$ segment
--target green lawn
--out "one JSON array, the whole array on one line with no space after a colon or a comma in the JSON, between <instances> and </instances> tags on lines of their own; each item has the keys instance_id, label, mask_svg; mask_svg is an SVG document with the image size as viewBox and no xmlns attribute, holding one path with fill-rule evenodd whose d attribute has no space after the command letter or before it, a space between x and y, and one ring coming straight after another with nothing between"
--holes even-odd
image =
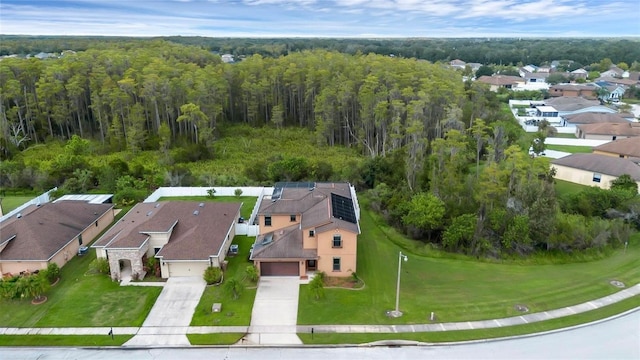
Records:
<instances>
[{"instance_id":1,"label":"green lawn","mask_svg":"<svg viewBox=\"0 0 640 360\"><path fill-rule=\"evenodd\" d=\"M498 318L516 315L515 304L525 304L533 313L579 303L610 294L618 290L609 284L609 280L616 279L631 285L640 282L640 234L636 235L630 243L627 252L613 251L611 256L597 261L567 264L535 265L504 264L478 261L474 259L436 258L417 255L403 249L410 259L402 267L400 308L404 313L403 317L396 319L388 318L385 312L394 308L399 248L396 244L406 240L392 238L400 235L381 226L369 211L365 210L366 204L362 210L361 226L362 232L358 241L358 274L366 283L366 289L359 291L336 289L326 289L326 299L315 300L306 286L301 286L298 317L298 324L375 324L426 323L431 310L435 312L440 322L446 322Z\"/></svg>"},{"instance_id":2,"label":"green lawn","mask_svg":"<svg viewBox=\"0 0 640 360\"><path fill-rule=\"evenodd\" d=\"M236 343L246 334L238 333L215 333L211 334L187 334L187 337L192 345L231 345Z\"/></svg>"},{"instance_id":3,"label":"green lawn","mask_svg":"<svg viewBox=\"0 0 640 360\"><path fill-rule=\"evenodd\" d=\"M570 138L574 139L576 138L575 133L558 133L551 137L554 138Z\"/></svg>"},{"instance_id":4,"label":"green lawn","mask_svg":"<svg viewBox=\"0 0 640 360\"><path fill-rule=\"evenodd\" d=\"M205 290L195 311L191 324L193 326L210 326L217 325L221 326L236 325L250 325L252 308L256 292L256 285L247 283L247 287L238 300L233 300L229 294L224 289L224 283L220 286L208 286ZM239 244L239 252L237 256L233 257L226 257L229 262L227 269L224 273L224 277L225 281L232 278L244 279L246 267L252 264L248 259L250 246L254 243L255 238L246 236L235 236L233 244ZM218 313L212 313L211 308L213 303L222 303L222 311Z\"/></svg>"},{"instance_id":5,"label":"green lawn","mask_svg":"<svg viewBox=\"0 0 640 360\"><path fill-rule=\"evenodd\" d=\"M2 213L5 214L15 209L21 205L27 202L36 196L8 196L1 199Z\"/></svg>"},{"instance_id":6,"label":"green lawn","mask_svg":"<svg viewBox=\"0 0 640 360\"><path fill-rule=\"evenodd\" d=\"M20 300L0 300L0 326L7 327L79 327L102 326L140 326L154 303L161 290L159 287L120 287L117 282L112 282L107 275L94 275L88 274L89 263L96 257L93 250L85 256L72 258L61 270L61 280L45 294L49 299L41 305L32 305L30 299Z\"/></svg>"},{"instance_id":7,"label":"green lawn","mask_svg":"<svg viewBox=\"0 0 640 360\"><path fill-rule=\"evenodd\" d=\"M584 313L536 323L499 328L476 330L448 331L444 332L408 333L349 333L345 334L339 333L316 333L312 336L308 333L299 333L298 335L305 344L360 344L383 340L410 340L424 342L450 342L505 337L559 329L603 319L640 306L640 298L634 297L606 307Z\"/></svg>"},{"instance_id":8,"label":"green lawn","mask_svg":"<svg viewBox=\"0 0 640 360\"><path fill-rule=\"evenodd\" d=\"M240 210L241 216L245 218L245 219L249 219L255 205L257 201L257 197L249 196L242 196L238 197L232 196L216 196L212 198L205 196L180 196L178 197L163 197L157 200L160 201L177 201L212 202L242 202L242 206Z\"/></svg>"},{"instance_id":9,"label":"green lawn","mask_svg":"<svg viewBox=\"0 0 640 360\"><path fill-rule=\"evenodd\" d=\"M104 335L0 335L0 346L120 346L133 337L131 335L114 335L113 339L106 334Z\"/></svg>"},{"instance_id":10,"label":"green lawn","mask_svg":"<svg viewBox=\"0 0 640 360\"><path fill-rule=\"evenodd\" d=\"M566 195L577 193L587 188L587 186L566 181L557 179L554 180L555 185L556 195L560 197Z\"/></svg>"},{"instance_id":11,"label":"green lawn","mask_svg":"<svg viewBox=\"0 0 640 360\"><path fill-rule=\"evenodd\" d=\"M580 146L560 145L546 145L546 149L548 150L552 150L565 152L570 153L591 153L593 147L589 146Z\"/></svg>"}]
</instances>

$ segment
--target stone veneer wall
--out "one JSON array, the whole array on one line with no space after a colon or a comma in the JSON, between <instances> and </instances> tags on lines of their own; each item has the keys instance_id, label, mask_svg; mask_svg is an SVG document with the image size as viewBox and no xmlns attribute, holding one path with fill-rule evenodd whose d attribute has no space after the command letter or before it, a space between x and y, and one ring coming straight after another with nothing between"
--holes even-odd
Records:
<instances>
[{"instance_id":1,"label":"stone veneer wall","mask_svg":"<svg viewBox=\"0 0 640 360\"><path fill-rule=\"evenodd\" d=\"M143 269L142 258L146 251L146 246L140 249L109 249L108 254L111 276L112 280L117 281L121 279L120 267L119 260L130 260L132 268L132 275L137 274L142 275L144 271Z\"/></svg>"}]
</instances>

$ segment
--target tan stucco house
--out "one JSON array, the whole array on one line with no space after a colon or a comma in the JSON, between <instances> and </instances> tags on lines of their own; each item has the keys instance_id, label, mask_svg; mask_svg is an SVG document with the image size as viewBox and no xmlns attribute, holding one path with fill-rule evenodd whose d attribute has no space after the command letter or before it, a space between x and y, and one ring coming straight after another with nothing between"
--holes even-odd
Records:
<instances>
[{"instance_id":1,"label":"tan stucco house","mask_svg":"<svg viewBox=\"0 0 640 360\"><path fill-rule=\"evenodd\" d=\"M145 274L144 267L144 259L154 257L160 261L161 277L166 278L180 276L202 276L208 266L219 267L223 263L235 234L235 225L240 215L241 203L195 202L190 201L168 201L137 204L120 220L91 246L96 249L97 258L108 258L112 280L122 280L123 269L130 271L133 277L143 278Z\"/></svg>"},{"instance_id":2,"label":"tan stucco house","mask_svg":"<svg viewBox=\"0 0 640 360\"><path fill-rule=\"evenodd\" d=\"M551 160L552 167L556 169L555 179L559 179L588 186L596 186L605 189L609 189L612 181L625 174L629 175L640 185L640 159L634 159L618 158L605 155L589 153L577 153L559 159Z\"/></svg>"},{"instance_id":3,"label":"tan stucco house","mask_svg":"<svg viewBox=\"0 0 640 360\"><path fill-rule=\"evenodd\" d=\"M634 138L630 138L615 140L593 148L593 153L598 154L616 157L625 158L640 158L640 138L636 137Z\"/></svg>"},{"instance_id":4,"label":"tan stucco house","mask_svg":"<svg viewBox=\"0 0 640 360\"><path fill-rule=\"evenodd\" d=\"M576 137L580 139L607 140L615 140L635 137L636 141L640 141L640 123L635 123L627 122L625 123L605 123L585 124L576 126Z\"/></svg>"},{"instance_id":5,"label":"tan stucco house","mask_svg":"<svg viewBox=\"0 0 640 360\"><path fill-rule=\"evenodd\" d=\"M51 263L55 263L62 268L72 257L77 255L81 247L85 247L104 229L113 222L114 216L113 205L109 203L95 203L83 200L65 200L52 203L33 204L23 209L19 213L4 220L0 223L0 276L7 276L44 269ZM108 195L107 200L112 197Z\"/></svg>"},{"instance_id":6,"label":"tan stucco house","mask_svg":"<svg viewBox=\"0 0 640 360\"><path fill-rule=\"evenodd\" d=\"M262 276L279 275L307 277L308 272L323 271L329 276L344 277L356 272L357 239L360 232L359 223L359 213L354 189L347 183L277 183L273 195L263 197L257 216L259 227L259 232L251 257Z\"/></svg>"}]
</instances>

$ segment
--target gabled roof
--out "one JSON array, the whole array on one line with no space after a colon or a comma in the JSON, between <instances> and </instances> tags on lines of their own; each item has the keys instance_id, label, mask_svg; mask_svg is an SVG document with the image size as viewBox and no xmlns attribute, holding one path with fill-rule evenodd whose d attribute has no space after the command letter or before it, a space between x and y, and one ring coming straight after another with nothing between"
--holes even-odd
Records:
<instances>
[{"instance_id":1,"label":"gabled roof","mask_svg":"<svg viewBox=\"0 0 640 360\"><path fill-rule=\"evenodd\" d=\"M93 226L96 221L112 208L113 204L92 204L85 201L77 201L69 200L52 203L46 203L39 205L32 205L26 208L19 214L0 223L0 243L5 245L0 254L0 261L47 261L84 231L88 226ZM88 241L93 239L84 239Z\"/></svg>"},{"instance_id":2,"label":"gabled roof","mask_svg":"<svg viewBox=\"0 0 640 360\"><path fill-rule=\"evenodd\" d=\"M339 227L355 233L360 233L351 196L349 183L304 183L305 186L299 187L293 184L276 184L274 194L278 198L275 200L263 199L258 214L267 216L274 215L288 215L301 214L301 228L318 227L322 226L326 229ZM345 215L337 207L350 208L353 215ZM337 200L348 203L338 207Z\"/></svg>"},{"instance_id":3,"label":"gabled roof","mask_svg":"<svg viewBox=\"0 0 640 360\"><path fill-rule=\"evenodd\" d=\"M634 124L627 121L626 123L604 123L584 124L576 126L585 134L598 135L625 136L635 137L636 136L640 136L640 124L636 123L639 126L633 126ZM640 142L640 138L635 140Z\"/></svg>"},{"instance_id":4,"label":"gabled roof","mask_svg":"<svg viewBox=\"0 0 640 360\"><path fill-rule=\"evenodd\" d=\"M559 111L573 111L589 107L598 106L601 104L598 100L589 100L579 97L568 97L562 96L555 98L551 98L544 101L545 105L555 107Z\"/></svg>"},{"instance_id":5,"label":"gabled roof","mask_svg":"<svg viewBox=\"0 0 640 360\"><path fill-rule=\"evenodd\" d=\"M92 247L102 247L107 249L140 248L148 238L150 233L170 233L169 241L156 255L166 260L205 260L210 257L218 254L224 242L227 233L235 222L241 203L230 203L183 201L166 201L168 202L144 203L138 204L99 239Z\"/></svg>"},{"instance_id":6,"label":"gabled roof","mask_svg":"<svg viewBox=\"0 0 640 360\"><path fill-rule=\"evenodd\" d=\"M302 231L299 231L299 226L296 224L280 230L261 235L257 238L252 252L251 259L277 259L281 258L300 259L317 259L317 249L303 249Z\"/></svg>"},{"instance_id":7,"label":"gabled roof","mask_svg":"<svg viewBox=\"0 0 640 360\"><path fill-rule=\"evenodd\" d=\"M627 156L632 157L640 158L640 138L627 138L613 141L593 148L594 151L600 151L618 154Z\"/></svg>"},{"instance_id":8,"label":"gabled roof","mask_svg":"<svg viewBox=\"0 0 640 360\"><path fill-rule=\"evenodd\" d=\"M524 79L528 79L534 78L539 79L545 79L549 77L550 73L548 72L534 72L532 73L525 73Z\"/></svg>"},{"instance_id":9,"label":"gabled roof","mask_svg":"<svg viewBox=\"0 0 640 360\"><path fill-rule=\"evenodd\" d=\"M583 124L606 123L628 123L630 122L618 114L610 113L596 113L588 112L586 113L575 114L564 116L565 120L569 123L576 124Z\"/></svg>"},{"instance_id":10,"label":"gabled roof","mask_svg":"<svg viewBox=\"0 0 640 360\"><path fill-rule=\"evenodd\" d=\"M552 90L556 89L560 90L577 91L594 91L598 90L596 85L592 83L582 84L563 83L561 84L552 85L550 88Z\"/></svg>"},{"instance_id":11,"label":"gabled roof","mask_svg":"<svg viewBox=\"0 0 640 360\"><path fill-rule=\"evenodd\" d=\"M610 175L617 177L626 174L630 175L635 181L640 181L640 166L631 160L603 155L590 153L577 153L558 159L552 160L551 163L555 165L559 165L587 171Z\"/></svg>"},{"instance_id":12,"label":"gabled roof","mask_svg":"<svg viewBox=\"0 0 640 360\"><path fill-rule=\"evenodd\" d=\"M513 85L519 83L523 83L524 79L516 76L502 75L486 76L486 75L476 79L478 81L492 85L502 86L507 85Z\"/></svg>"}]
</instances>

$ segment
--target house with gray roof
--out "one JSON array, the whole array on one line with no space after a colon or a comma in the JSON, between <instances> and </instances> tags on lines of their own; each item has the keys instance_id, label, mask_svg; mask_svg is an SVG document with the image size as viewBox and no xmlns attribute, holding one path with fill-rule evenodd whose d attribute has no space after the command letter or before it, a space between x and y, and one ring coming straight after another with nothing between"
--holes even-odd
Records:
<instances>
[{"instance_id":1,"label":"house with gray roof","mask_svg":"<svg viewBox=\"0 0 640 360\"><path fill-rule=\"evenodd\" d=\"M0 276L5 276L45 269L51 263L55 263L60 267L64 266L69 260L78 254L80 249L84 249L95 237L113 221L114 217L113 205L109 203L93 203L83 200L65 200L60 201L29 205L16 214L4 219L0 224Z\"/></svg>"},{"instance_id":2,"label":"house with gray roof","mask_svg":"<svg viewBox=\"0 0 640 360\"><path fill-rule=\"evenodd\" d=\"M619 158L593 153L577 153L559 159L551 160L551 166L556 169L555 178L558 179L588 186L596 186L605 189L610 188L612 181L625 174L629 175L640 185L640 159L636 159Z\"/></svg>"},{"instance_id":3,"label":"house with gray roof","mask_svg":"<svg viewBox=\"0 0 640 360\"><path fill-rule=\"evenodd\" d=\"M347 183L312 183L276 183L273 194L262 199L258 213L259 232L251 257L262 276L276 275L281 276L295 276L306 277L309 272L324 271L328 276L345 277L356 271L357 247L357 238L360 232L359 221L359 210L354 188Z\"/></svg>"},{"instance_id":4,"label":"house with gray roof","mask_svg":"<svg viewBox=\"0 0 640 360\"><path fill-rule=\"evenodd\" d=\"M562 117L561 126L574 128L579 125L590 124L613 123L617 123L628 124L630 121L623 117L622 114L614 113L605 113L587 112L585 113L580 113L576 114L566 115Z\"/></svg>"},{"instance_id":5,"label":"house with gray roof","mask_svg":"<svg viewBox=\"0 0 640 360\"><path fill-rule=\"evenodd\" d=\"M135 206L91 246L96 249L97 257L108 259L112 280L122 280L125 273L141 279L145 276L144 263L146 258L154 257L158 259L162 278L181 276L202 276L207 267L219 267L223 263L235 234L235 225L240 215L241 203L200 202L192 201L165 201L159 202L140 203Z\"/></svg>"},{"instance_id":6,"label":"house with gray roof","mask_svg":"<svg viewBox=\"0 0 640 360\"><path fill-rule=\"evenodd\" d=\"M564 117L575 114L592 112L599 113L617 113L616 110L600 104L600 101L596 100L591 100L580 97L567 97L564 96L560 97L552 98L544 100L544 105L548 106L552 106L557 110L560 117Z\"/></svg>"},{"instance_id":7,"label":"house with gray roof","mask_svg":"<svg viewBox=\"0 0 640 360\"><path fill-rule=\"evenodd\" d=\"M640 158L640 138L627 138L625 139L620 139L606 143L602 145L593 148L593 153L598 154L616 157L625 158Z\"/></svg>"}]
</instances>

